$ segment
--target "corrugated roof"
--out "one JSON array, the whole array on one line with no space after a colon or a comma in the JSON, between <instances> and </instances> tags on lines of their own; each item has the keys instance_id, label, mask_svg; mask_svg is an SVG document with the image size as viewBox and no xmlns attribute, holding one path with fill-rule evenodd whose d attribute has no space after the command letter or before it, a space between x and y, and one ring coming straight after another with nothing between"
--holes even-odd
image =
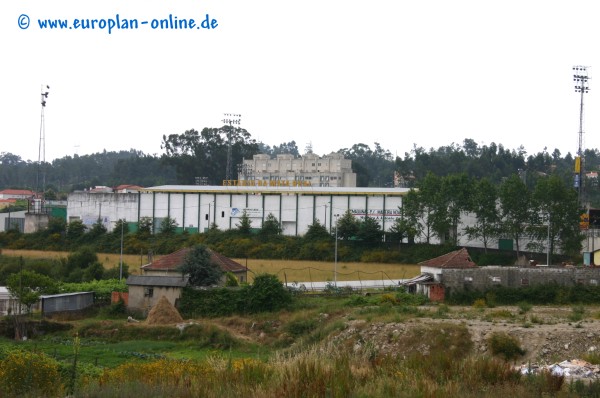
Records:
<instances>
[{"instance_id":1,"label":"corrugated roof","mask_svg":"<svg viewBox=\"0 0 600 398\"><path fill-rule=\"evenodd\" d=\"M184 263L186 257L192 248L184 248L165 256L153 262L142 267L143 270L163 271L170 272L176 272L178 267ZM227 257L210 249L207 249L210 255L212 262L218 264L224 272L230 272L234 273L239 272L246 272L246 267Z\"/></svg>"},{"instance_id":2,"label":"corrugated roof","mask_svg":"<svg viewBox=\"0 0 600 398\"><path fill-rule=\"evenodd\" d=\"M462 248L462 249L448 253L444 255L428 260L419 263L419 265L437 268L470 268L477 267L477 264L472 261L470 257L466 248Z\"/></svg>"},{"instance_id":3,"label":"corrugated roof","mask_svg":"<svg viewBox=\"0 0 600 398\"><path fill-rule=\"evenodd\" d=\"M174 287L184 287L188 285L189 277L187 276L151 276L129 275L126 281L126 285L145 286Z\"/></svg>"}]
</instances>

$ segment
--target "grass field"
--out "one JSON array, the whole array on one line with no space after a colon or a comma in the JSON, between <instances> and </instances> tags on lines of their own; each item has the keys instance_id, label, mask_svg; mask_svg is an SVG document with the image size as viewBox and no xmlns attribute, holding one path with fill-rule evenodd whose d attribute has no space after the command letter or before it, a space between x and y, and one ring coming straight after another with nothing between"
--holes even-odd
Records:
<instances>
[{"instance_id":1,"label":"grass field","mask_svg":"<svg viewBox=\"0 0 600 398\"><path fill-rule=\"evenodd\" d=\"M334 271L336 267L334 263L330 262L304 261L247 259L247 265L245 259L235 259L240 263L247 266L251 272L249 272L249 279L253 280L253 274L269 273L277 275L281 281L290 283L295 282L322 281L334 280ZM408 264L364 263L341 263L337 262L337 280L341 281L405 279L419 275L420 269L418 265Z\"/></svg>"},{"instance_id":2,"label":"grass field","mask_svg":"<svg viewBox=\"0 0 600 398\"><path fill-rule=\"evenodd\" d=\"M335 263L329 262L282 260L233 259L249 268L248 278L251 282L254 276L263 273L276 274L281 281L290 283L295 282L323 281L334 280ZM342 281L355 280L382 280L410 278L419 275L419 266L411 264L365 263L343 263L337 262L337 280ZM15 250L3 249L2 254L9 256L22 256L26 258L49 258L54 259L67 258L68 252L39 251L31 250ZM132 255L123 255L123 262L128 265L130 274L139 274L141 265L147 264L148 260L146 256ZM97 257L106 269L119 266L120 254L99 253ZM162 256L155 256L155 260Z\"/></svg>"}]
</instances>

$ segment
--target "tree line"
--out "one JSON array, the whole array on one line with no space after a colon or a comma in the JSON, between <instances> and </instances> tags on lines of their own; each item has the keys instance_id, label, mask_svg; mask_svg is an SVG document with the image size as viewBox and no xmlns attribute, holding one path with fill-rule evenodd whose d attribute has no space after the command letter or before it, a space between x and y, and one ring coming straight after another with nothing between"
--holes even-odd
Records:
<instances>
[{"instance_id":1,"label":"tree line","mask_svg":"<svg viewBox=\"0 0 600 398\"><path fill-rule=\"evenodd\" d=\"M150 155L134 149L111 152L104 151L88 155L67 156L42 164L29 160L25 161L20 156L5 152L0 152L0 189L13 188L37 190L41 174L46 182L45 188L55 195L100 185L113 186L124 184L147 186L171 184L194 185L198 176L211 185L220 185L226 176L227 157L231 154L233 175L237 175L237 167L246 159L251 159L254 154L263 153L273 156L284 154L301 155L295 140L271 146L257 140L245 129L224 126L220 128L205 128L200 131L192 129L179 134L163 135L161 142L163 153ZM533 188L538 176L558 175L569 186L573 186L575 158L569 152L564 157L558 149L528 155L526 148L508 149L501 144L478 144L474 139L466 138L461 145L453 143L435 148L426 149L415 144L412 150L401 156L394 155L376 142L371 145L359 142L348 148L341 148L336 151L352 161L353 170L357 173L357 186L362 187L391 187L395 186L414 187L430 172L440 177L452 174L463 173L474 179L486 178L495 185L514 174L520 174L529 188ZM586 199L593 207L600 207L600 194L596 178L587 178L584 183ZM600 164L600 152L596 149L586 149L583 155L585 172L598 171Z\"/></svg>"},{"instance_id":2,"label":"tree line","mask_svg":"<svg viewBox=\"0 0 600 398\"><path fill-rule=\"evenodd\" d=\"M447 241L456 246L461 235L480 242L487 252L491 241L500 238L510 239L514 242L517 258L522 251L544 252L548 249L550 255L558 251L573 257L578 257L581 249L582 236L580 232L579 216L580 212L577 193L557 175L537 177L532 189L516 173L496 185L487 178L474 179L463 173L439 176L431 172L416 184L418 189L409 191L403 202L400 216L392 227L392 231L400 240L405 239L411 242L418 240L429 244L434 237L443 242ZM463 225L463 217L469 214L473 216L473 222ZM519 245L526 237L529 242L525 249Z\"/></svg>"}]
</instances>

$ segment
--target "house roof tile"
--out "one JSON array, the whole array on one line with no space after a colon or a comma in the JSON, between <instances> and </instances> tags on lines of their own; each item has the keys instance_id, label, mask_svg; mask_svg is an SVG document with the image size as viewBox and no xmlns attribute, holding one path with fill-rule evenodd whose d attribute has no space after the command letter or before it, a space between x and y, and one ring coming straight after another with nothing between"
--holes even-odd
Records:
<instances>
[{"instance_id":1,"label":"house roof tile","mask_svg":"<svg viewBox=\"0 0 600 398\"><path fill-rule=\"evenodd\" d=\"M163 257L149 264L142 266L142 269L156 271L176 271L178 267L184 263L186 257L191 250L191 248L184 248ZM210 249L207 249L210 255L212 262L218 264L224 272L230 272L234 273L239 272L245 272L247 271L246 267L233 260Z\"/></svg>"},{"instance_id":2,"label":"house roof tile","mask_svg":"<svg viewBox=\"0 0 600 398\"><path fill-rule=\"evenodd\" d=\"M428 260L419 263L419 265L437 268L470 268L477 267L477 264L472 261L466 248L462 248L462 249L448 253L438 257Z\"/></svg>"}]
</instances>

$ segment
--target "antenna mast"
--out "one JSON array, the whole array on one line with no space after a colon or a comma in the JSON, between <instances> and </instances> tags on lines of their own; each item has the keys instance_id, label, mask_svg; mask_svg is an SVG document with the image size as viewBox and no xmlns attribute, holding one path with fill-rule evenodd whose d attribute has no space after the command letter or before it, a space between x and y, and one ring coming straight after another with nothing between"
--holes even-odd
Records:
<instances>
[{"instance_id":1,"label":"antenna mast","mask_svg":"<svg viewBox=\"0 0 600 398\"><path fill-rule=\"evenodd\" d=\"M580 105L578 149L575 166L575 180L574 185L578 192L578 197L579 203L582 208L586 206L584 195L584 178L583 180L584 172L583 139L583 121L584 99L584 93L589 93L588 74L588 67L584 66L574 66L573 69L574 73L573 80L575 83L575 92L580 93Z\"/></svg>"}]
</instances>

